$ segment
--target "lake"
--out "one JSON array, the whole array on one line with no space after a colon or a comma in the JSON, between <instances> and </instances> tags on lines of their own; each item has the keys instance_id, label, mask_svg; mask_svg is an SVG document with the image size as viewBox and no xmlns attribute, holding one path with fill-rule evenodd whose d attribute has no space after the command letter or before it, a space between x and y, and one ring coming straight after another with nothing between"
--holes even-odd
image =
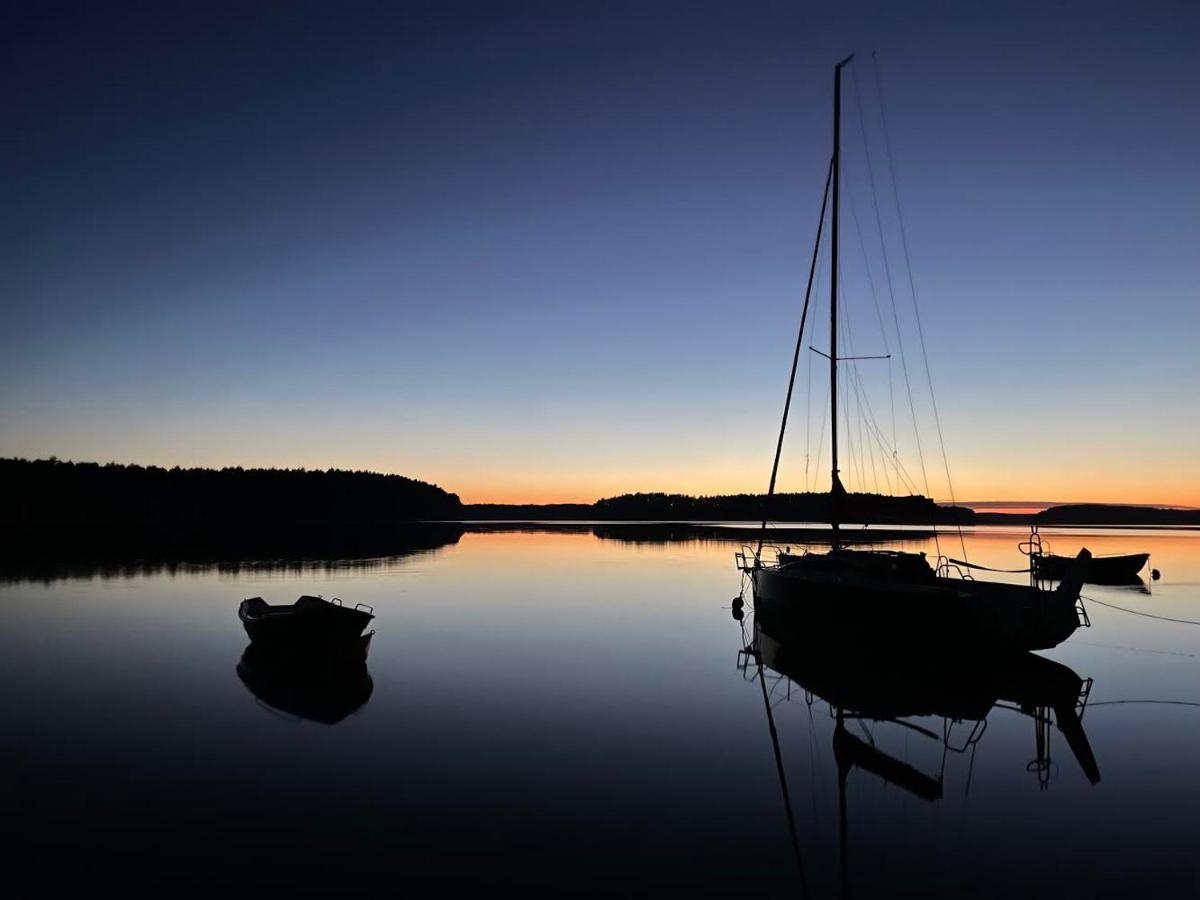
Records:
<instances>
[{"instance_id":1,"label":"lake","mask_svg":"<svg viewBox=\"0 0 1200 900\"><path fill-rule=\"evenodd\" d=\"M1064 710L1009 700L972 719L949 721L935 713L901 721L839 720L826 697L738 653L753 639L753 613L736 622L729 607L740 586L732 540L623 541L581 529L469 531L441 548L370 560L273 564L232 563L41 571L0 584L5 627L0 632L0 777L7 857L43 890L100 883L136 893L247 890L391 894L429 885L449 891L508 886L540 894L744 893L753 896L1183 896L1200 889L1200 823L1191 805L1200 790L1200 626L1153 617L1200 621L1200 530L1043 529L1058 553L1148 551L1162 579L1123 587L1084 586L1091 626L1042 655L1075 673L1082 690L1074 706L1095 767L1082 760L1057 722ZM289 603L302 593L371 604L377 616L366 669L325 684L291 686L256 668L235 610L244 596ZM971 561L1000 568L1019 568L1021 530L977 528L962 536ZM937 552L932 540L920 537L893 546ZM958 535L942 535L941 552L962 555ZM887 687L894 673L873 670L867 681Z\"/></svg>"}]
</instances>

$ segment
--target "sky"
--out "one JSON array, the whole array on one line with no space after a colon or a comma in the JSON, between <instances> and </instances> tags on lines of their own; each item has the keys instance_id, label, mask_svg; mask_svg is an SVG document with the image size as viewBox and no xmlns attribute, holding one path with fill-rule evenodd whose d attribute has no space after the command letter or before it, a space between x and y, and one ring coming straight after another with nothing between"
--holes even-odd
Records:
<instances>
[{"instance_id":1,"label":"sky","mask_svg":"<svg viewBox=\"0 0 1200 900\"><path fill-rule=\"evenodd\" d=\"M843 92L842 309L858 354L893 358L858 363L859 386L844 413L843 480L860 489L884 488L890 446L916 488L940 499L1150 502L1200 506L1200 6L1193 3L815 3L793 2L5 4L0 61L0 455L167 465L344 467L401 473L435 482L471 502L582 502L629 491L740 492L766 489L829 158L833 63L854 51ZM827 489L828 433L819 426L829 384L821 357L803 352L779 487ZM828 259L823 260L807 344L828 341Z\"/></svg>"}]
</instances>

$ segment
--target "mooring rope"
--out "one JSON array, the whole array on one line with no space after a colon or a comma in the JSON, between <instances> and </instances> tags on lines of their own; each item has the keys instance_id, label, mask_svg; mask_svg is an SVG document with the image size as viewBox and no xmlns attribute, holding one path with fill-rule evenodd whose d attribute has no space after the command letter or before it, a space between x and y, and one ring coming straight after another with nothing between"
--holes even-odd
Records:
<instances>
[{"instance_id":1,"label":"mooring rope","mask_svg":"<svg viewBox=\"0 0 1200 900\"><path fill-rule=\"evenodd\" d=\"M993 568L953 558L948 558L948 562L969 568L992 572L1010 574L1028 574L1029 568L1013 569L1005 569Z\"/></svg>"},{"instance_id":2,"label":"mooring rope","mask_svg":"<svg viewBox=\"0 0 1200 900\"><path fill-rule=\"evenodd\" d=\"M1160 699L1124 699L1120 700L1089 702L1086 709L1090 709L1094 707L1133 704L1182 706L1189 707L1200 707L1200 702L1192 701Z\"/></svg>"},{"instance_id":3,"label":"mooring rope","mask_svg":"<svg viewBox=\"0 0 1200 900\"><path fill-rule=\"evenodd\" d=\"M1095 603L1112 609L1143 617L1181 624L1200 626L1200 621L1170 617L1144 612L1123 607L1085 596L1081 594L1081 598L1091 603Z\"/></svg>"}]
</instances>

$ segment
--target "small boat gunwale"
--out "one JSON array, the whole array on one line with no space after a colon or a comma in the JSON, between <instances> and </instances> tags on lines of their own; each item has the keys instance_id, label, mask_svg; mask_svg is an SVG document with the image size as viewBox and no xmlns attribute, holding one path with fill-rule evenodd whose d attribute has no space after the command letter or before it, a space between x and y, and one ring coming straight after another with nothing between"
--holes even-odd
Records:
<instances>
[{"instance_id":1,"label":"small boat gunwale","mask_svg":"<svg viewBox=\"0 0 1200 900\"><path fill-rule=\"evenodd\" d=\"M262 597L247 598L240 603L238 611L239 619L252 642L279 642L299 644L317 644L358 639L374 617L374 609L367 604L359 603L352 607L345 606L339 598L328 600L318 596L304 595L292 604L273 605L266 603Z\"/></svg>"},{"instance_id":2,"label":"small boat gunwale","mask_svg":"<svg viewBox=\"0 0 1200 900\"><path fill-rule=\"evenodd\" d=\"M1112 554L1093 556L1090 562L1085 581L1100 584L1119 584L1140 581L1139 574L1149 561L1150 553L1136 553L1134 554ZM1049 553L1032 556L1034 569L1038 577L1050 580L1062 580L1073 558Z\"/></svg>"}]
</instances>

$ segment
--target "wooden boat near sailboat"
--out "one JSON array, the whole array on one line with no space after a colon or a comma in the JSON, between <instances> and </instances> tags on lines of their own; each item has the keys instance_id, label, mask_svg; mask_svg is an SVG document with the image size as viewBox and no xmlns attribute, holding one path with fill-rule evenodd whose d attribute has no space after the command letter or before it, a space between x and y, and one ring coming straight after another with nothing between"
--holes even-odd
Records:
<instances>
[{"instance_id":1,"label":"wooden boat near sailboat","mask_svg":"<svg viewBox=\"0 0 1200 900\"><path fill-rule=\"evenodd\" d=\"M1092 556L1085 581L1098 584L1140 584L1139 574L1148 562L1149 553ZM1072 558L1048 553L1032 557L1037 576L1046 580L1064 580L1068 575Z\"/></svg>"},{"instance_id":2,"label":"wooden boat near sailboat","mask_svg":"<svg viewBox=\"0 0 1200 900\"><path fill-rule=\"evenodd\" d=\"M769 608L776 617L814 629L850 629L859 640L919 646L928 641L942 648L949 643L1008 652L1048 649L1069 638L1079 626L1089 624L1079 596L1092 556L1085 547L1065 568L1055 589L1045 586L1031 561L1029 584L1013 584L973 578L969 570L982 568L963 561L939 560L935 568L922 553L849 549L841 543L839 513L846 495L839 473L839 304L840 116L842 71L852 60L849 56L834 68L833 145L800 326L768 494L773 496L799 356L802 348L827 208L830 212L830 310L828 352L816 351L829 362L831 478L831 545L829 551L779 555L769 560L760 537L757 549L737 554L738 564L751 582L756 610ZM765 537L768 515L764 512L763 533Z\"/></svg>"}]
</instances>

